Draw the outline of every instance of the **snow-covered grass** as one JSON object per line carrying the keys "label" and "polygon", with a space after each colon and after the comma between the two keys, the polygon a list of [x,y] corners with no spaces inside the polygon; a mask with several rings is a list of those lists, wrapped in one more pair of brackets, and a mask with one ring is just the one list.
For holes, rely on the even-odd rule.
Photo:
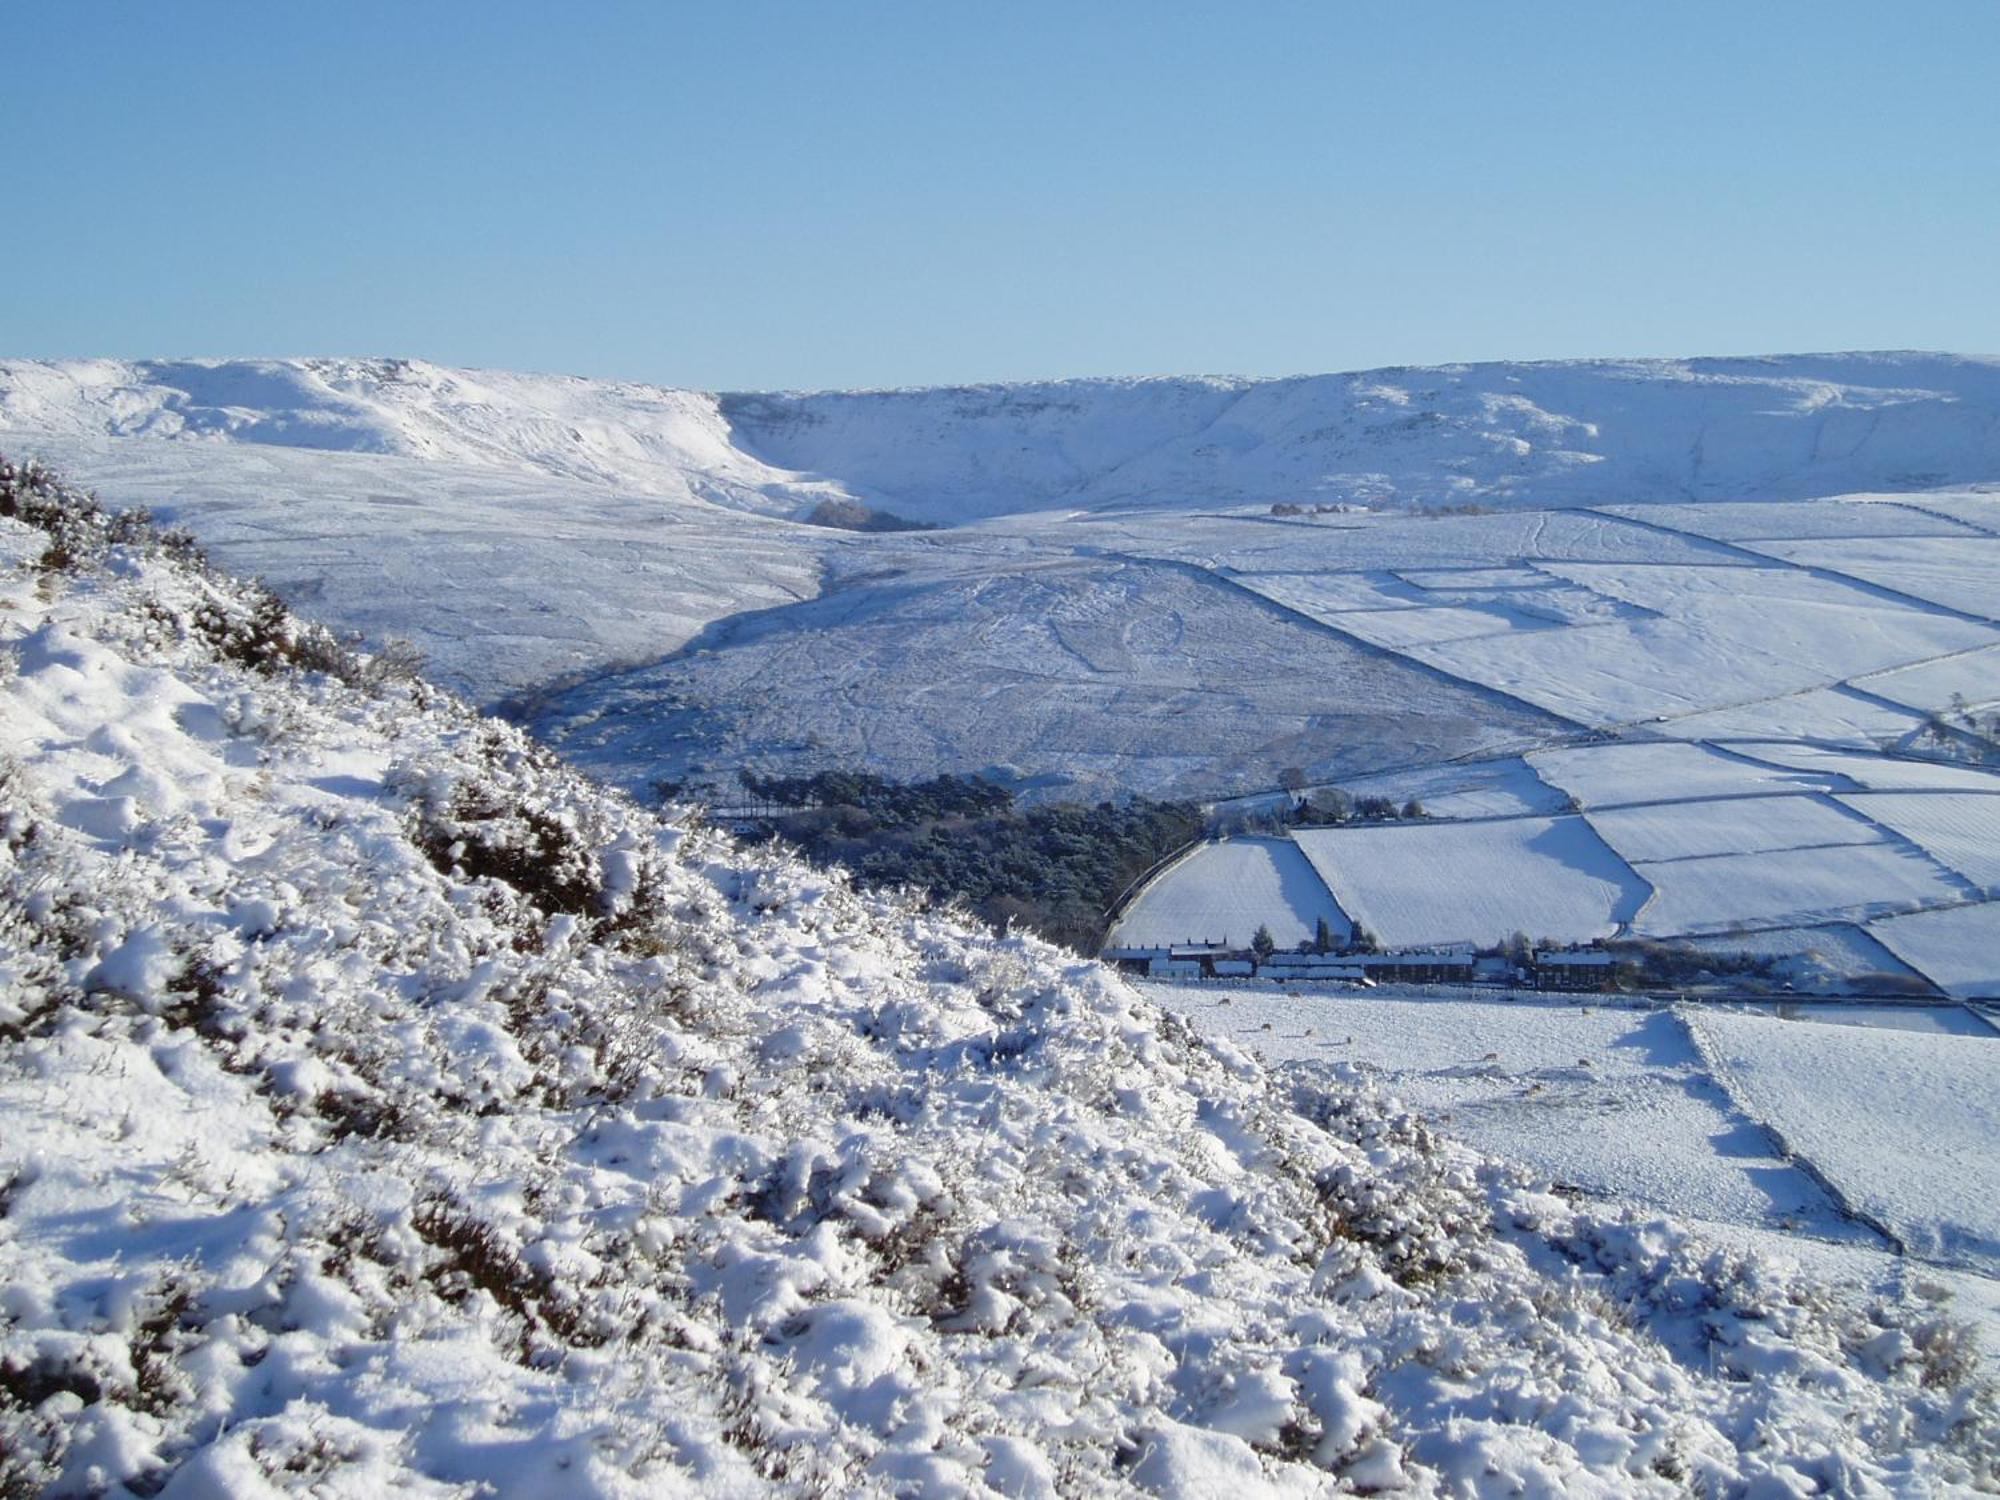
{"label": "snow-covered grass", "polygon": [[1551,749],[1530,753],[1528,763],[1543,780],[1561,789],[1586,810],[1626,805],[1824,789],[1824,779],[1759,764],[1703,746],[1673,741],[1637,741]]}
{"label": "snow-covered grass", "polygon": [[1884,1492],[1967,1492],[2000,1479],[2000,1430],[1947,1313],[1908,1291],[1850,1298],[1653,1216],[1575,1202],[1451,1144],[1351,1075],[1279,1078],[1227,1040],[1205,1041],[1098,967],[667,821],[591,784],[509,728],[351,655],[229,580],[61,499],[41,539],[0,518],[12,564],[0,578],[0,755],[0,1480],[11,1493],[434,1495],[1321,1493],[1402,1486],[1415,1494],[1801,1492],[1830,1479]]}
{"label": "snow-covered grass", "polygon": [[1642,731],[1683,740],[1787,739],[1831,742],[1868,748],[1900,740],[1922,727],[1923,720],[1916,712],[1900,710],[1841,686],[1813,689],[1736,706],[1683,715]]}
{"label": "snow-covered grass", "polygon": [[1561,942],[1579,942],[1609,936],[1638,911],[1649,891],[1580,816],[1507,818],[1465,822],[1418,822],[1295,830],[1294,837],[1352,921],[1385,946],[1398,948],[1457,942],[1495,943],[1517,932]]}
{"label": "snow-covered grass", "polygon": [[[662,779],[722,788],[739,764],[808,772],[866,760],[893,776],[1008,769],[1035,786],[1219,796],[1266,790],[1293,765],[1318,779],[1518,750],[1587,724],[1641,726],[1656,734],[1809,734],[1859,742],[1907,735],[1920,721],[1837,683],[1990,645],[2000,632],[1707,536],[1785,530],[1780,497],[1984,474],[2000,380],[1992,363],[1936,356],[1822,356],[1782,360],[1471,367],[1281,381],[1091,381],[953,391],[732,397],[380,360],[0,362],[0,431],[190,525],[229,567],[259,574],[336,629],[415,640],[442,679],[489,703],[511,697],[575,758],[637,790]],[[1994,500],[1948,492],[1799,503],[1791,526],[1823,540],[1981,541]],[[824,500],[856,500],[951,525],[916,536],[858,536],[791,524]],[[1507,506],[1494,514],[1368,514],[1354,503]],[[1955,560],[1965,587],[1992,591],[1998,557]],[[1908,448],[1916,431],[1947,449],[1964,437],[1967,470]],[[1272,516],[1273,501],[1349,503],[1336,515]],[[1512,508],[1597,502],[1612,493],[1624,512]],[[1689,495],[1758,502],[1711,517]]]}
{"label": "snow-covered grass", "polygon": [[707,646],[652,667],[604,675],[548,699],[534,723],[568,755],[608,778],[638,788],[657,775],[757,764],[774,769],[866,765],[893,777],[1010,769],[1069,785],[1081,797],[1125,787],[1150,794],[1216,796],[1274,787],[1285,768],[1300,766],[1312,780],[1334,780],[1420,759],[1499,751],[1561,731],[1556,720],[1470,685],[1454,683],[1282,613],[1213,575],[1173,564],[958,554],[977,540],[898,542],[894,577],[837,578],[822,599],[725,629]]}
{"label": "snow-covered grass", "polygon": [[1853,793],[1841,799],[1847,806],[1904,836],[1982,890],[2000,896],[2000,778],[1994,778],[1993,791],[1976,793],[1939,791]]}
{"label": "snow-covered grass", "polygon": [[1863,587],[1795,570],[1649,565],[1636,567],[1546,561],[1545,571],[1654,614],[1585,628],[1525,631],[1410,646],[1407,654],[1461,677],[1492,684],[1558,714],[1592,725],[1617,725],[1724,707],[1829,685],[1846,676],[1994,643],[1992,627],[1917,606],[1906,606]]}
{"label": "snow-covered grass", "polygon": [[1121,917],[1106,940],[1108,946],[1163,946],[1191,941],[1222,940],[1243,949],[1260,926],[1266,927],[1280,949],[1313,940],[1322,921],[1338,941],[1347,940],[1350,924],[1310,863],[1290,839],[1240,837],[1204,844],[1149,884]]}
{"label": "snow-covered grass", "polygon": [[810,599],[818,592],[821,569],[850,540],[835,532],[728,510],[685,492],[616,491],[578,477],[494,467],[466,459],[316,451],[218,441],[195,443],[0,433],[0,451],[37,453],[121,499],[195,532],[220,566],[263,579],[326,623],[377,642],[406,637],[423,650],[435,680],[487,702],[566,678],[668,654],[726,617]]}
{"label": "snow-covered grass", "polygon": [[1845,856],[1840,846],[1883,842],[1885,835],[1872,822],[1828,798],[1802,795],[1776,795],[1615,807],[1586,813],[1599,835],[1628,862],[1663,861],[1705,856],[1810,848],[1822,851],[1831,862]]}
{"label": "snow-covered grass", "polygon": [[1928,512],[1900,502],[1900,497],[1855,495],[1813,500],[1746,501],[1726,506],[1677,504],[1655,505],[1610,505],[1601,507],[1607,512],[1724,541],[1742,541],[1873,536],[1966,536],[1978,534],[1975,529],[1946,515]]}
{"label": "snow-covered grass", "polygon": [[2000,1063],[2000,1037],[1977,1039],[1880,1028],[1797,1024],[1759,1015],[1704,1013],[1691,1022],[1722,1078],[1748,1113],[1779,1130],[1788,1146],[1829,1178],[1852,1205],[1884,1222],[1915,1252],[1925,1257],[2000,1274],[2000,1159],[1992,1148],[2000,1129],[2000,1091],[1994,1087]]}
{"label": "snow-covered grass", "polygon": [[1853,687],[1925,713],[1950,709],[1961,703],[1968,709],[1979,709],[2000,700],[2000,647],[1985,647],[1928,662],[1855,678]]}
{"label": "snow-covered grass", "polygon": [[1825,788],[1836,791],[1963,792],[1984,795],[2000,794],[2000,773],[1909,758],[1808,744],[1762,742],[1734,744],[1733,752],[1770,764],[1810,773]]}
{"label": "snow-covered grass", "polygon": [[2000,618],[2000,603],[1994,598],[1993,579],[2000,566],[2000,535],[1973,535],[1756,542],[1756,550],[1796,563],[1820,568],[1987,619]]}
{"label": "snow-covered grass", "polygon": [[1878,842],[1823,849],[1783,849],[1747,854],[1729,854],[1634,864],[1635,871],[1655,892],[1634,921],[1634,931],[1653,936],[1724,932],[1737,922],[1772,926],[1866,919],[1924,907],[1962,902],[1974,894],[1966,884],[1919,851],[1901,842]]}
{"label": "snow-covered grass", "polygon": [[1946,991],[1956,996],[2000,999],[2000,902],[1989,901],[1967,906],[1895,917],[1871,923],[1868,931],[1892,951]]}

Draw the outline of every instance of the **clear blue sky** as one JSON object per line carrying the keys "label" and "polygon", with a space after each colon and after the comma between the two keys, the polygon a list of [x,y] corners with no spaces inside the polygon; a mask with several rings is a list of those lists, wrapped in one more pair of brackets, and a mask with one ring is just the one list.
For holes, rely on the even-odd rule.
{"label": "clear blue sky", "polygon": [[717,388],[900,384],[1104,373],[1280,373],[1470,359],[1914,347],[2000,353],[2000,3],[1796,3],[1126,4],[609,3],[4,0],[0,5],[0,163],[12,230],[0,239],[0,355],[384,353]]}

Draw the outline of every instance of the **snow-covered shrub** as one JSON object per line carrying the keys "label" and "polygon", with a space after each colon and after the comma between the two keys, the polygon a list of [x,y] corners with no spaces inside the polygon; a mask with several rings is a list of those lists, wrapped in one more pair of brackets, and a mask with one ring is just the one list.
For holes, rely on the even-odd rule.
{"label": "snow-covered shrub", "polygon": [[[1962,1342],[1924,1295],[1849,1307],[1760,1262],[1720,1257],[1684,1231],[1587,1211],[1449,1144],[1353,1076],[1281,1078],[1157,1011],[1103,968],[643,811],[441,694],[354,680],[183,626],[211,599],[255,623],[258,597],[140,534],[43,588],[32,537],[0,575],[0,639],[22,665],[0,688],[0,1310],[0,1492],[425,1495],[1342,1493],[1954,1493],[2000,1478],[2000,1431]],[[297,640],[293,622],[265,617],[268,641]]]}

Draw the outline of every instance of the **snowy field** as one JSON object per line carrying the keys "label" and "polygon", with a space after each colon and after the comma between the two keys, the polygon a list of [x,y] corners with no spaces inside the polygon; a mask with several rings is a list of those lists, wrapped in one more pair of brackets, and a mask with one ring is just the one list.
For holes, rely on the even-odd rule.
{"label": "snowy field", "polygon": [[1649,891],[1579,816],[1549,818],[1524,817],[1462,822],[1426,822],[1296,830],[1293,836],[1351,919],[1386,948],[1501,940],[1516,932],[1569,944],[1609,936],[1637,913]]}
{"label": "snowy field", "polygon": [[1565,797],[1519,756],[1499,760],[1462,762],[1348,779],[1341,786],[1354,796],[1386,796],[1399,805],[1418,800],[1428,814],[1444,818],[1492,817],[1519,814],[1551,814],[1565,810]]}
{"label": "snowy field", "polygon": [[1646,804],[1823,789],[1824,781],[1781,768],[1757,764],[1741,756],[1693,744],[1669,741],[1616,743],[1535,752],[1526,758],[1539,777],[1573,797],[1584,810],[1631,804]]}
{"label": "snowy field", "polygon": [[1852,674],[1897,666],[2000,641],[1992,625],[1888,598],[1853,583],[1792,570],[1649,565],[1634,567],[1550,562],[1541,565],[1563,578],[1645,612],[1645,617],[1567,629],[1525,630],[1409,646],[1407,653],[1455,676],[1484,681],[1577,722],[1607,727],[1718,709],[1826,686]]}
{"label": "snowy field", "polygon": [[1786,739],[1824,741],[1867,748],[1902,741],[1923,728],[1923,718],[1914,711],[1903,710],[1848,687],[1835,685],[1729,707],[1680,716],[1658,725],[1641,727],[1638,732],[1684,740]]}
{"label": "snowy field", "polygon": [[1245,948],[1258,927],[1266,925],[1279,948],[1291,948],[1315,938],[1321,920],[1341,942],[1351,934],[1348,921],[1302,851],[1287,838],[1236,838],[1203,845],[1149,884],[1125,912],[1106,940],[1106,947],[1145,947],[1217,939]]}
{"label": "snowy field", "polygon": [[635,788],[665,767],[862,765],[898,777],[985,770],[1054,779],[1083,797],[1121,789],[1207,797],[1271,788],[1288,766],[1322,782],[1412,762],[1505,751],[1563,731],[1559,721],[1476,686],[1445,679],[1394,655],[1377,652],[1280,610],[1198,569],[1138,561],[1043,558],[1030,567],[1010,552],[983,558],[925,539],[897,544],[894,578],[836,575],[819,601],[720,628],[690,650],[656,666],[605,675],[548,699],[535,723],[569,756]]}
{"label": "snowy field", "polygon": [[1417,998],[1388,990],[1356,996],[1313,986],[1154,985],[1144,987],[1159,1002],[1186,1015],[1205,1033],[1233,1038],[1275,1063],[1345,1063],[1362,1067],[1457,1138],[1602,1196],[1633,1199],[1673,1213],[1772,1227],[1800,1225],[1819,1237],[1874,1244],[1873,1237],[1844,1222],[1813,1183],[1778,1160],[1770,1144],[1707,1076],[1684,1025],[1674,1012],[1519,996],[1513,1000]]}
{"label": "snowy field", "polygon": [[1734,752],[1773,765],[1811,773],[1825,789],[1836,791],[1867,791],[1962,792],[1984,795],[2000,795],[2000,771],[1873,754],[1857,750],[1808,744],[1746,743],[1731,746]]}
{"label": "snowy field", "polygon": [[1817,500],[1751,501],[1727,506],[1673,504],[1633,506],[1609,505],[1601,508],[1610,513],[1727,542],[1822,538],[1945,536],[1980,535],[1977,529],[1947,515],[1918,509],[1895,496],[1851,496]]}
{"label": "snowy field", "polygon": [[[1923,1157],[1925,1132],[1939,1131],[1942,1149],[1898,1194],[1916,1216],[1906,1227],[1938,1237],[1911,1243],[1916,1255],[1941,1246],[1946,1264],[1924,1269],[1955,1292],[1958,1312],[1981,1323],[1988,1365],[2000,1372],[2000,1266],[1987,1249],[1960,1254],[1993,1225],[2000,1160],[1992,1151],[2000,1036],[1967,1017],[1939,1020],[1925,1008],[1800,1006],[1809,1019],[1790,1021],[1709,1009],[1657,1010],[1522,995],[1509,1000],[1383,991],[1357,996],[1314,986],[1145,985],[1152,999],[1187,1016],[1205,1034],[1233,1040],[1273,1062],[1309,1070],[1357,1068],[1420,1110],[1450,1136],[1595,1195],[1645,1202],[1699,1223],[1703,1234],[1810,1268],[1830,1285],[1868,1286],[1907,1275],[1909,1265],[1782,1154],[1769,1123],[1845,1194],[1883,1183],[1892,1195],[1902,1163]],[[1950,1207],[1926,1214],[1927,1189],[1950,1162],[1963,1169],[1963,1180],[1934,1201]],[[1794,1129],[1817,1141],[1832,1136],[1823,1161]],[[1975,1227],[1947,1245],[1943,1235],[1962,1220]],[[1707,1058],[1733,1058],[1724,1084]],[[1707,1057],[1689,1027],[1707,1039]]]}
{"label": "snowy field", "polygon": [[[635,789],[661,778],[728,787],[736,765],[801,771],[862,762],[898,777],[992,769],[1044,788],[1231,796],[1270,788],[1286,768],[1321,783],[1529,749],[1589,725],[1636,724],[1651,733],[1807,736],[1864,745],[1911,734],[1921,720],[1842,682],[1873,671],[1920,671],[2000,642],[2000,629],[1861,580],[1745,548],[1771,535],[1817,546],[1980,542],[1996,501],[1962,490],[1882,495],[1905,472],[1975,480],[1993,448],[2000,373],[1987,362],[1921,355],[1468,367],[1275,381],[1092,381],[951,391],[730,397],[389,361],[0,363],[0,445],[44,451],[89,481],[161,509],[337,627],[413,638],[448,680],[486,702],[514,694],[573,757]],[[948,529],[867,537],[790,524],[828,498],[859,501]],[[1469,504],[1491,514],[1371,514],[1365,506]],[[1968,553],[1955,563],[1969,588],[1993,584],[1988,558]],[[1272,516],[1279,502],[1338,503],[1338,514]],[[1226,407],[1231,442],[1217,447],[1208,425]]]}
{"label": "snowy field", "polygon": [[1600,836],[1628,862],[1667,861],[1721,855],[1802,849],[1836,849],[1843,846],[1884,842],[1884,832],[1867,818],[1830,799],[1801,795],[1734,797],[1696,802],[1625,806],[1590,811],[1585,814]]}
{"label": "snowy field", "polygon": [[1862,926],[1850,923],[1835,923],[1812,927],[1775,928],[1687,939],[1688,945],[1696,950],[1726,955],[1743,954],[1787,961],[1784,966],[1803,990],[1813,988],[1828,980],[1857,981],[1866,986],[1880,986],[1885,976],[1892,982],[1920,980],[1921,976]]}
{"label": "snowy field", "polygon": [[1871,923],[1868,931],[1901,958],[1950,993],[1962,997],[2000,998],[2000,903],[1987,903],[1896,917]]}
{"label": "snowy field", "polygon": [[1904,836],[1987,894],[2000,894],[2000,783],[1992,791],[1975,793],[1933,792],[1873,792],[1849,795],[1841,800],[1860,813]]}
{"label": "snowy field", "polygon": [[1756,925],[1800,925],[1892,915],[1921,907],[1960,903],[1975,893],[1916,849],[1896,843],[1878,842],[1831,849],[1808,848],[1669,860],[1632,866],[1655,892],[1634,923],[1636,932],[1658,937],[1723,931],[1738,922]]}
{"label": "snowy field", "polygon": [[1836,572],[1908,596],[1988,620],[2000,618],[2000,600],[1996,600],[1991,581],[2000,565],[2000,536],[1980,535],[1757,542],[1756,549],[1795,563]]}
{"label": "snowy field", "polygon": [[1887,1224],[1914,1254],[2000,1276],[2000,1098],[2000,1036],[1978,1039],[1873,1027],[1829,1027],[1751,1015],[1703,1013],[1692,1022],[1719,1074],[1747,1113],[1778,1130],[1790,1147],[1820,1170],[1852,1204]]}
{"label": "snowy field", "polygon": [[1943,711],[1961,704],[1974,711],[2000,700],[2000,647],[1984,647],[1949,656],[1931,662],[1857,677],[1853,687],[1921,712]]}

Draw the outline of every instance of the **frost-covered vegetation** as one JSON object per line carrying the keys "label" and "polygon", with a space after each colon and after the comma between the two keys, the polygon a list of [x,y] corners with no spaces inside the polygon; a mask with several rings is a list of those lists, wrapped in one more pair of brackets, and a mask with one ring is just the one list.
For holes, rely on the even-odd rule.
{"label": "frost-covered vegetation", "polygon": [[1951,1318],[1922,1296],[1850,1301],[1649,1218],[1584,1206],[1454,1147],[1350,1074],[1285,1081],[1228,1043],[1207,1043],[1097,966],[681,825],[592,785],[519,734],[318,634],[137,521],[106,516],[43,475],[6,469],[0,519],[0,1381],[0,1490],[12,1495],[995,1493],[1951,1493],[2000,1480],[2000,1428]]}

